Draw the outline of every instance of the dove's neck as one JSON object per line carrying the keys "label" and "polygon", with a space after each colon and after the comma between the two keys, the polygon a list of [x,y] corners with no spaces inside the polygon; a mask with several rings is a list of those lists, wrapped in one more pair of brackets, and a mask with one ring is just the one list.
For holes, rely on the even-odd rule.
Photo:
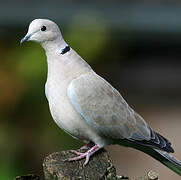
{"label": "dove's neck", "polygon": [[[67,43],[62,39],[58,39],[60,40],[50,41],[42,44],[42,45],[46,52],[48,67],[48,79],[50,79],[55,81],[58,83],[60,83],[62,81],[70,81],[75,78],[81,75],[82,74],[86,73],[91,70],[91,68],[75,51],[71,48],[67,50],[64,49],[67,47],[69,47]],[[64,53],[61,52],[63,51]]]}
{"label": "dove's neck", "polygon": [[63,49],[67,46],[68,46],[66,42],[65,42],[63,38],[58,39],[60,38],[57,39],[53,41],[46,41],[42,43],[42,46],[45,50],[47,55],[52,54],[56,54],[54,53],[58,54],[56,53],[61,53]]}

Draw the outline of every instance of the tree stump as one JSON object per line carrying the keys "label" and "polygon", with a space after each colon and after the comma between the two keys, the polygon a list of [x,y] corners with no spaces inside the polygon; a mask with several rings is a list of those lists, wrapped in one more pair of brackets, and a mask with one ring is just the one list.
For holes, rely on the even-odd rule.
{"label": "tree stump", "polygon": [[45,180],[71,180],[69,179],[77,180],[81,180],[79,179],[86,180],[90,179],[101,180],[105,180],[103,179],[110,180],[108,179],[113,180],[123,179],[125,177],[120,177],[116,175],[116,170],[111,161],[107,152],[103,149],[98,152],[93,156],[91,158],[89,162],[86,166],[83,166],[85,159],[77,161],[71,161],[73,162],[64,161],[67,159],[75,156],[74,154],[69,151],[56,152],[56,153],[51,154],[44,159],[43,168],[44,170]]}

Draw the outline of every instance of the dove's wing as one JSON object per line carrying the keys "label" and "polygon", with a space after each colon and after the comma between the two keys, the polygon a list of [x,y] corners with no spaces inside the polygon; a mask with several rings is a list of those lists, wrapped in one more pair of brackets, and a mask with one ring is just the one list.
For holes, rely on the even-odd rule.
{"label": "dove's wing", "polygon": [[68,88],[68,96],[76,111],[80,113],[81,115],[90,126],[92,128],[99,134],[106,137],[119,139],[126,138],[131,138],[137,140],[150,140],[150,130],[148,126],[143,119],[136,113],[132,110],[123,98],[118,91],[102,78],[92,71],[82,75],[71,82]]}

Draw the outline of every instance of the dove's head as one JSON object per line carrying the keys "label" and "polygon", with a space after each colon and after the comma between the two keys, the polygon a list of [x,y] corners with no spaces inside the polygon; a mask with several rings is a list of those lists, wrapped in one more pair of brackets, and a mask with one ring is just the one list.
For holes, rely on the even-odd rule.
{"label": "dove's head", "polygon": [[21,43],[25,42],[26,41],[34,41],[40,43],[42,43],[48,41],[53,41],[57,39],[61,39],[62,37],[61,33],[58,26],[52,21],[47,19],[36,19],[32,21],[29,26],[28,31],[26,35],[21,41]]}

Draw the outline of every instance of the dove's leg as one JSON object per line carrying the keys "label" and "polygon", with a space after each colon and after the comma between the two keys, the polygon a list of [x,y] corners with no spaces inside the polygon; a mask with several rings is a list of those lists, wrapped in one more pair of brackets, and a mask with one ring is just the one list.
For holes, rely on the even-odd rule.
{"label": "dove's leg", "polygon": [[[95,145],[93,142],[90,142],[86,144],[79,149],[77,150],[87,150]],[[70,150],[71,152],[77,155],[81,155],[82,153],[78,151],[74,150]]]}
{"label": "dove's leg", "polygon": [[79,149],[81,150],[86,150],[94,146],[95,144],[92,142],[88,142],[90,143],[86,144]]}
{"label": "dove's leg", "polygon": [[100,149],[100,148],[97,144],[95,145],[91,148],[91,149],[86,152],[83,153],[79,152],[75,154],[78,154],[79,156],[73,158],[69,158],[68,161],[74,161],[79,160],[85,158],[87,159],[85,160],[84,165],[85,165],[89,162],[90,156],[94,154],[94,153]]}

